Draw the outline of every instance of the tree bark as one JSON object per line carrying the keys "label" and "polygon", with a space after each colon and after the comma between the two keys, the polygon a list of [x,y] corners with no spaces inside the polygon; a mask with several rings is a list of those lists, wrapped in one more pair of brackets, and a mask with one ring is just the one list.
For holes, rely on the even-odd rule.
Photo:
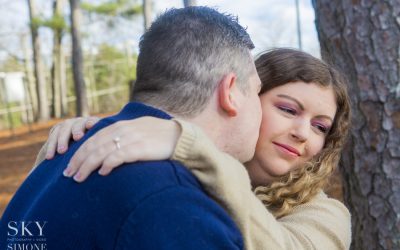
{"label": "tree bark", "polygon": [[150,0],[143,0],[143,10],[144,24],[144,28],[146,32],[149,28],[150,28],[152,20],[152,1]]}
{"label": "tree bark", "polygon": [[195,6],[197,5],[197,1],[195,0],[185,0],[183,1],[184,3],[184,7]]}
{"label": "tree bark", "polygon": [[34,73],[36,80],[36,88],[38,100],[38,117],[35,119],[42,120],[48,120],[50,116],[47,95],[47,88],[43,68],[43,64],[41,59],[40,50],[40,42],[38,34],[38,27],[34,20],[37,16],[36,10],[36,6],[34,0],[28,0],[29,11],[30,17],[30,24],[32,44],[33,55],[34,63]]}
{"label": "tree bark", "polygon": [[61,71],[60,78],[60,84],[61,112],[61,116],[63,117],[67,115],[68,113],[68,93],[66,77],[67,70],[66,69],[66,62],[64,50],[62,46],[60,48],[59,62],[60,64],[60,73]]}
{"label": "tree bark", "polygon": [[70,4],[71,14],[70,16],[71,20],[71,25],[72,47],[72,60],[73,76],[75,88],[76,100],[76,116],[89,116],[89,111],[88,102],[86,92],[86,88],[84,80],[83,69],[83,58],[81,45],[80,26],[80,17],[81,19],[80,5],[79,7],[80,1],[78,0],[70,0]]}
{"label": "tree bark", "polygon": [[[61,91],[61,87],[63,83],[62,82],[65,78],[61,75],[66,73],[62,71],[63,58],[62,57],[62,46],[61,44],[62,40],[62,36],[63,30],[56,26],[53,30],[53,51],[52,59],[53,61],[51,78],[52,76],[52,97],[53,95],[52,102],[52,115],[57,118],[61,118],[62,114]],[[61,16],[64,2],[64,0],[54,0],[53,5],[53,16]]]}
{"label": "tree bark", "polygon": [[344,179],[344,199],[352,214],[353,234],[352,249],[400,249],[400,100],[400,1],[396,0],[377,1],[373,0],[345,0],[341,1],[321,0],[312,0],[316,15],[316,22],[321,48],[321,54],[323,59],[335,65],[344,72],[350,81],[349,92],[351,96],[353,117],[352,128],[348,144],[343,153],[341,164],[341,169]]}
{"label": "tree bark", "polygon": [[32,68],[28,46],[27,35],[23,34],[21,38],[21,43],[24,55],[24,63],[25,73],[27,81],[27,87],[29,98],[31,105],[33,117],[38,117],[38,102],[35,79],[32,69]]}

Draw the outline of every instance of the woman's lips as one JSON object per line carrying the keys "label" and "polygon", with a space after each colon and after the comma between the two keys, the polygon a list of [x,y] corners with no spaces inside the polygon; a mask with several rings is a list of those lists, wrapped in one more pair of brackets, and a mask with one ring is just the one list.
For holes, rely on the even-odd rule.
{"label": "woman's lips", "polygon": [[297,157],[301,155],[299,151],[296,149],[288,145],[275,142],[272,143],[279,147],[283,151],[290,155],[295,156]]}

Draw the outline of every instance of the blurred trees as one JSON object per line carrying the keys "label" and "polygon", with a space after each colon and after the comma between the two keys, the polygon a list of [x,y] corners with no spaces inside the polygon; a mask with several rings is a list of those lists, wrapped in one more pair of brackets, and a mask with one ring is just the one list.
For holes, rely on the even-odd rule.
{"label": "blurred trees", "polygon": [[184,3],[184,7],[192,6],[196,6],[197,5],[197,1],[195,0],[184,0],[183,3]]}
{"label": "blurred trees", "polygon": [[[106,18],[109,24],[111,24],[119,18],[126,18],[128,19],[142,13],[143,8],[141,4],[138,4],[136,0],[112,0],[97,4],[87,3],[89,2],[83,2],[81,5],[82,9],[86,11],[89,15],[94,14]],[[152,1],[147,1],[150,3]],[[145,1],[142,2],[145,4]]]}
{"label": "blurred trees", "polygon": [[47,94],[47,90],[45,78],[45,72],[43,67],[43,63],[41,57],[41,53],[40,48],[41,50],[40,40],[38,34],[38,30],[39,26],[38,23],[38,19],[36,7],[35,0],[27,0],[28,6],[29,6],[30,22],[31,35],[33,55],[34,65],[34,73],[35,77],[37,94],[38,106],[38,112],[37,119],[42,120],[48,120],[50,116]]}
{"label": "blurred trees", "polygon": [[62,39],[67,27],[63,17],[63,13],[62,12],[65,4],[65,0],[54,0],[53,5],[53,16],[50,24],[53,31],[53,41],[52,64],[51,73],[52,101],[52,116],[58,118],[63,116],[67,114],[68,110],[67,105],[67,91],[65,70],[65,65],[64,52],[62,44]]}
{"label": "blurred trees", "polygon": [[[149,27],[152,20],[152,10],[154,1],[124,0],[91,1],[87,0],[53,0],[49,1],[35,0],[27,0],[23,3],[29,8],[30,22],[30,32],[22,31],[15,32],[16,36],[20,37],[21,56],[9,53],[10,58],[16,61],[21,68],[16,66],[9,71],[24,71],[28,94],[28,99],[24,100],[25,106],[18,106],[23,104],[13,103],[11,107],[17,114],[23,112],[33,112],[36,121],[49,119],[51,117],[62,117],[66,115],[87,115],[90,109],[95,110],[102,106],[101,102],[104,101],[105,90],[114,88],[113,84],[111,79],[129,82],[134,79],[135,58],[132,57],[135,44],[132,40],[116,45],[111,34],[109,38],[110,44],[100,45],[108,42],[106,37],[112,32],[117,32],[122,26],[126,27],[127,22],[137,21],[137,16],[143,15],[145,27]],[[101,37],[102,41],[98,41],[91,33],[95,28],[106,27],[105,34]],[[6,117],[4,109],[0,113],[0,127],[4,127]],[[3,57],[1,64],[3,72],[9,61]],[[184,6],[196,5],[196,1],[183,1]],[[94,45],[83,49],[81,43]],[[116,65],[111,61],[104,63],[100,60],[116,60]],[[24,117],[14,123],[27,122]],[[123,99],[117,96],[115,100],[118,104]],[[30,35],[32,47],[27,41]],[[108,102],[115,101],[110,96]],[[71,36],[72,42],[66,40]],[[82,15],[80,20],[80,10]],[[5,47],[0,44],[1,48]]]}
{"label": "blurred trees", "polygon": [[[136,70],[135,66],[131,61],[136,61],[136,56],[129,58],[126,56],[126,52],[109,45],[104,44],[99,46],[97,54],[93,58],[85,60],[88,62],[85,70],[88,74],[89,84],[91,92],[101,92],[105,90],[110,90],[110,95],[94,96],[91,98],[93,110],[98,110],[102,112],[107,112],[119,109],[122,105],[121,100],[128,101],[128,97],[120,94],[127,94],[129,86],[129,81],[135,78],[136,74]],[[124,88],[123,92],[118,90]],[[111,64],[108,62],[114,62]]]}
{"label": "blurred trees", "polygon": [[[87,93],[84,73],[84,55],[82,49],[82,40],[80,28],[82,25],[82,16],[81,9],[83,9],[86,15],[91,16],[94,14],[98,17],[104,17],[108,24],[113,24],[119,18],[129,18],[142,12],[143,7],[134,0],[112,0],[95,4],[84,2],[83,3],[79,0],[53,0],[53,14],[51,18],[45,18],[36,12],[35,0],[26,0],[29,6],[31,22],[31,33],[34,58],[33,62],[36,80],[35,84],[36,88],[36,92],[32,99],[32,103],[35,104],[35,98],[37,95],[38,105],[33,110],[39,109],[37,120],[44,120],[48,119],[50,115],[50,107],[52,117],[60,117],[68,114],[67,95],[68,90],[66,77],[66,66],[65,64],[66,56],[63,49],[62,40],[67,31],[70,31],[72,43],[71,54],[72,73],[74,85],[74,94],[76,97],[76,115],[89,115],[89,103],[87,99]],[[50,28],[53,34],[53,46],[51,60],[52,63],[51,68],[51,105],[48,104],[46,77],[46,68],[43,64],[40,52],[40,47],[39,28],[44,27]],[[64,12],[67,1],[70,8],[69,24],[68,26]],[[147,21],[151,23],[151,5],[151,1],[146,1],[150,4],[147,10]],[[29,68],[29,63],[26,63],[27,73]],[[128,64],[133,64],[130,59]],[[28,56],[27,52],[24,56]]]}
{"label": "blurred trees", "polygon": [[[103,89],[108,87],[113,84],[115,80],[127,82],[127,80],[134,78],[136,74],[136,69],[127,63],[126,62],[126,56],[124,52],[106,44],[103,44],[99,46],[98,52],[93,61],[96,62],[103,62],[101,63],[95,64],[95,72],[94,81],[98,89]],[[118,66],[116,65],[114,70],[110,71],[110,66],[107,62],[117,62]]]}
{"label": "blurred trees", "polygon": [[344,199],[352,214],[353,232],[353,240],[352,249],[400,249],[400,99],[400,27],[399,23],[400,11],[400,1],[396,0],[376,1],[372,0],[352,1],[313,0],[316,16],[316,22],[321,48],[322,58],[340,68],[350,80],[349,90],[352,100],[353,122],[349,142],[343,153],[341,164],[341,171],[344,177]]}
{"label": "blurred trees", "polygon": [[143,0],[143,7],[144,25],[144,29],[147,30],[149,29],[152,21],[152,1],[150,0]]}
{"label": "blurred trees", "polygon": [[[36,29],[36,33],[38,33],[39,28],[44,27],[50,28],[53,33],[53,49],[51,61],[52,61],[51,72],[51,91],[52,101],[50,106],[51,110],[51,116],[57,118],[67,114],[67,100],[65,72],[65,57],[62,45],[62,39],[68,28],[63,15],[63,11],[65,4],[65,0],[53,0],[53,14],[51,18],[46,19],[41,16],[36,14],[33,22]],[[43,89],[47,90],[46,75],[47,77],[45,64],[40,67],[42,68],[41,73],[44,77]],[[32,85],[29,74],[30,74],[29,70],[30,66],[28,62],[26,62],[26,72],[28,81],[30,86]],[[25,58],[29,57],[28,49],[24,44]],[[33,104],[35,104],[35,96],[30,94]],[[42,61],[42,55],[40,55],[38,60]],[[36,40],[40,40],[38,36]]]}
{"label": "blurred trees", "polygon": [[81,36],[80,32],[81,18],[80,0],[70,0],[70,18],[71,26],[72,48],[72,63],[74,84],[75,88],[76,100],[76,112],[77,116],[89,116],[89,108],[86,93],[86,87],[84,79],[83,70],[83,61]]}
{"label": "blurred trees", "polygon": [[24,70],[24,65],[22,65],[20,61],[14,57],[11,57],[11,56],[7,58],[6,59],[1,65],[1,68],[6,72],[19,71],[23,72]]}

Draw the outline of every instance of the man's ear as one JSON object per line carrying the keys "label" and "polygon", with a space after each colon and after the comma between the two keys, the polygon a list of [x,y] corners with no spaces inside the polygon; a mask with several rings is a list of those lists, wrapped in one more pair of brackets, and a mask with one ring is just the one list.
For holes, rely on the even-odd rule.
{"label": "man's ear", "polygon": [[219,84],[218,88],[219,104],[222,110],[226,112],[228,115],[233,117],[237,115],[238,110],[234,99],[235,98],[236,80],[236,75],[233,73],[229,73],[222,78]]}

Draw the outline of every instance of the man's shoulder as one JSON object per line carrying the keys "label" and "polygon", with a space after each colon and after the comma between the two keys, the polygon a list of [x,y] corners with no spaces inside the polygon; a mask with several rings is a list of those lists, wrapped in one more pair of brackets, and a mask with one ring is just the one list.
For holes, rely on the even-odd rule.
{"label": "man's shoulder", "polygon": [[[100,181],[108,183],[114,188],[119,189],[123,192],[129,190],[135,190],[135,192],[140,192],[149,193],[158,192],[171,187],[191,189],[203,192],[200,184],[193,174],[185,167],[177,161],[164,160],[166,161],[154,161],[131,163],[124,164],[115,170],[107,177],[100,177]],[[99,179],[95,178],[94,182],[99,181]]]}
{"label": "man's shoulder", "polygon": [[[185,245],[191,249],[241,249],[243,244],[240,232],[230,217],[220,205],[207,195],[193,174],[180,163],[173,161],[156,161],[152,162],[143,162],[131,164],[125,164],[116,171],[114,177],[121,187],[131,183],[130,187],[123,192],[134,192],[129,195],[140,195],[135,200],[135,205],[130,211],[124,222],[118,238],[118,246],[129,246],[135,249],[152,249],[158,244],[167,244],[171,247],[165,249],[185,249]],[[194,238],[202,238],[196,243]],[[121,181],[124,177],[128,182]],[[155,238],[155,234],[160,235]]]}
{"label": "man's shoulder", "polygon": [[209,202],[213,201],[207,195],[194,175],[181,164],[174,161],[164,160],[166,161],[153,161],[132,163],[124,164],[113,171],[110,175],[103,177],[96,173],[92,174],[87,180],[79,185],[85,190],[97,190],[92,194],[99,197],[102,200],[114,204],[114,210],[120,210],[121,213],[128,213],[142,202],[155,194],[163,193],[168,190],[174,190],[178,192],[185,189],[188,192],[201,194]]}
{"label": "man's shoulder", "polygon": [[119,246],[128,246],[133,249],[155,249],[162,244],[167,249],[243,249],[243,239],[236,225],[224,209],[216,202],[212,199],[199,187],[192,185],[190,178],[184,172],[180,173],[178,171],[177,178],[189,178],[189,180],[184,179],[179,181],[174,185],[169,186],[157,192],[153,192],[139,202],[135,208],[131,210],[129,215],[124,222],[117,240],[117,250]]}

